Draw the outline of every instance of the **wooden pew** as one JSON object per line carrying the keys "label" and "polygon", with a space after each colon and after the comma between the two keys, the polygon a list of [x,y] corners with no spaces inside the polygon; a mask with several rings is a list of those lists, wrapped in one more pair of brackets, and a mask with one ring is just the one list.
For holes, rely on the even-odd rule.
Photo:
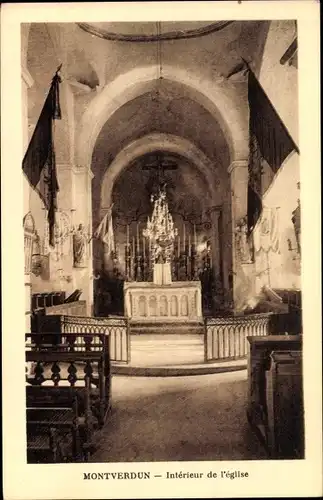
{"label": "wooden pew", "polygon": [[58,436],[57,437],[58,431],[56,427],[48,427],[46,423],[46,429],[40,433],[38,428],[35,430],[31,428],[30,430],[27,423],[27,463],[31,464],[36,463],[59,463],[63,461],[66,461],[63,452],[61,452],[60,443]]}
{"label": "wooden pew", "polygon": [[40,385],[49,380],[57,387],[58,385],[63,391],[65,385],[73,387],[74,392],[80,390],[80,382],[84,382],[88,375],[90,382],[89,388],[91,412],[97,420],[99,426],[102,427],[111,409],[111,375],[109,351],[109,342],[107,336],[103,334],[78,334],[72,335],[56,334],[32,333],[25,336],[29,341],[26,353],[26,362],[34,365],[33,374],[27,374],[27,382],[32,385]]}
{"label": "wooden pew", "polygon": [[304,458],[304,420],[302,372],[302,353],[299,351],[291,351],[273,351],[270,356],[270,365],[269,369],[266,373],[266,389],[268,420],[268,446],[270,454],[272,458],[286,459],[300,459]]}
{"label": "wooden pew", "polygon": [[89,431],[90,427],[89,416],[89,412],[85,411],[85,417],[80,417],[78,409],[78,395],[71,389],[66,391],[62,391],[57,387],[26,386],[26,402],[27,412],[26,416],[27,428],[27,463],[66,462],[88,461],[90,445],[89,440],[91,436]]}
{"label": "wooden pew", "polygon": [[269,456],[273,456],[272,445],[272,425],[270,409],[272,406],[273,393],[269,394],[268,377],[267,373],[271,366],[272,360],[271,355],[274,351],[278,351],[287,353],[293,351],[302,352],[302,336],[298,335],[270,335],[268,336],[261,336],[247,337],[249,346],[248,359],[248,392],[247,415],[248,421],[267,450]]}

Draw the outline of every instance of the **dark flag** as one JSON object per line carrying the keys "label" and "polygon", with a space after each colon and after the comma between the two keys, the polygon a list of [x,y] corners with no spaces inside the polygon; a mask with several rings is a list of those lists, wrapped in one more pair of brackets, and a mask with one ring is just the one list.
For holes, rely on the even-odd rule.
{"label": "dark flag", "polygon": [[56,169],[53,130],[53,120],[57,119],[61,119],[61,114],[59,98],[59,85],[61,79],[58,73],[61,67],[60,65],[53,78],[50,89],[39,118],[22,163],[22,168],[30,183],[38,193],[45,205],[48,212],[49,234],[49,244],[54,247],[54,237],[55,211],[57,208],[57,193],[59,190]]}
{"label": "dark flag", "polygon": [[262,197],[272,182],[274,176],[279,169],[286,158],[294,150],[299,153],[298,149],[272,104],[252,71],[249,68],[248,77],[248,97],[250,113],[249,123],[250,141],[250,146],[248,172],[249,176],[248,183],[248,229],[249,235],[257,223],[262,211]]}

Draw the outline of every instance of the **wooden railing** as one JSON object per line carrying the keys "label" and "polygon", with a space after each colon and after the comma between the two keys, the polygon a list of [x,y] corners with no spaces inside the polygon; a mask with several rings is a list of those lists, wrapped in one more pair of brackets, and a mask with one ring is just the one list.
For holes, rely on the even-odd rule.
{"label": "wooden railing", "polygon": [[103,334],[109,337],[110,355],[111,362],[126,363],[130,363],[130,348],[129,325],[128,319],[124,317],[110,317],[104,318],[96,317],[61,315],[50,315],[40,317],[38,323],[38,331],[48,333],[59,333],[69,335],[80,334],[76,335],[75,346],[77,346],[79,341],[80,335],[85,333],[94,334]]}
{"label": "wooden railing", "polygon": [[205,354],[205,361],[218,361],[238,359],[246,357],[248,350],[247,336],[265,336],[269,334],[269,326],[271,317],[271,313],[264,313],[251,315],[216,318],[207,318],[205,321],[205,338],[204,342]]}
{"label": "wooden railing", "polygon": [[[48,433],[52,427],[58,431],[64,429],[64,433],[58,441],[63,460],[74,461],[87,460],[91,450],[95,449],[98,438],[96,433],[105,423],[111,410],[111,376],[108,337],[104,334],[79,333],[74,335],[57,333],[42,333],[26,333],[26,378],[28,450],[30,459],[33,460],[33,452],[37,452],[38,458],[48,446]],[[72,414],[67,410],[71,410],[70,401],[75,401],[76,405]],[[27,369],[32,366],[32,370]]]}

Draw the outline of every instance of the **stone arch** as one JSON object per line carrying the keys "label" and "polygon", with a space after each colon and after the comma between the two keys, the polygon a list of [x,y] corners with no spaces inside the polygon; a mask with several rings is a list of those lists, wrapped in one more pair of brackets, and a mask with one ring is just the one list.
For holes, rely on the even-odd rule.
{"label": "stone arch", "polygon": [[196,167],[202,174],[207,182],[211,199],[215,199],[216,191],[214,181],[214,172],[212,173],[214,166],[204,153],[188,140],[181,137],[169,134],[157,133],[151,133],[131,143],[120,152],[109,166],[106,171],[103,178],[101,188],[101,206],[110,206],[112,199],[112,191],[115,182],[124,169],[133,161],[139,157],[157,150],[178,154],[196,166]]}
{"label": "stone arch", "polygon": [[[96,140],[103,126],[118,109],[129,101],[154,89],[156,85],[158,72],[155,66],[147,66],[133,69],[119,76],[105,87],[90,103],[82,118],[76,146],[76,160],[79,165],[90,166]],[[196,75],[185,70],[167,65],[163,69],[163,79],[176,82],[182,85],[185,92],[191,99],[197,102],[211,113],[218,122],[227,140],[231,161],[240,157],[245,157],[248,150],[248,129],[243,115],[228,88],[221,85],[219,80],[212,81],[202,80]]]}

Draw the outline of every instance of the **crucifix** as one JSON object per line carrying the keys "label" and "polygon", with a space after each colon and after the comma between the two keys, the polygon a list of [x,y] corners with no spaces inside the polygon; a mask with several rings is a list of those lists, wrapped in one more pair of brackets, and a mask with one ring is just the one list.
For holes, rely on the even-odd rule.
{"label": "crucifix", "polygon": [[146,170],[153,171],[155,175],[153,177],[153,183],[157,182],[156,183],[158,187],[162,186],[165,182],[165,171],[173,171],[178,169],[177,163],[170,161],[163,161],[161,153],[157,152],[155,155],[156,160],[151,163],[147,163],[142,166],[142,170]]}

